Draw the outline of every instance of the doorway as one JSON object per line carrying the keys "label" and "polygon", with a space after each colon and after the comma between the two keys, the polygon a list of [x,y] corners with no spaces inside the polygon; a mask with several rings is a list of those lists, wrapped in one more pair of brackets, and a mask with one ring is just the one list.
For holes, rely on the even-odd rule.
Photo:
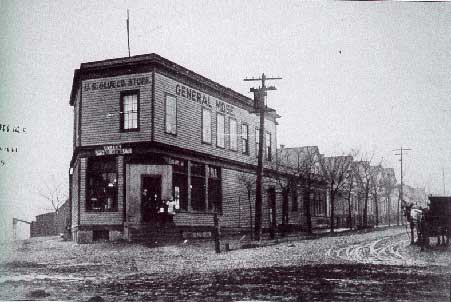
{"label": "doorway", "polygon": [[145,223],[157,222],[157,217],[159,209],[161,205],[161,175],[142,175],[141,180],[141,204],[142,222]]}

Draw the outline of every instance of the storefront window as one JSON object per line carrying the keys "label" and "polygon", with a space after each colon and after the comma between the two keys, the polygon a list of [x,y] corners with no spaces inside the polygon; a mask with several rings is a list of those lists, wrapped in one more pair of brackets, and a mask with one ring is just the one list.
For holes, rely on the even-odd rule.
{"label": "storefront window", "polygon": [[200,211],[204,211],[206,206],[205,201],[205,167],[203,164],[191,162],[191,205],[193,210]]}
{"label": "storefront window", "polygon": [[219,167],[209,166],[208,185],[208,210],[218,212],[216,213],[222,214],[222,199],[221,176],[221,171]]}
{"label": "storefront window", "polygon": [[86,211],[117,211],[117,175],[115,158],[92,158],[88,160],[87,183],[87,190]]}
{"label": "storefront window", "polygon": [[188,185],[187,162],[183,160],[173,159],[171,162],[173,169],[173,197],[175,204],[176,209],[188,210]]}

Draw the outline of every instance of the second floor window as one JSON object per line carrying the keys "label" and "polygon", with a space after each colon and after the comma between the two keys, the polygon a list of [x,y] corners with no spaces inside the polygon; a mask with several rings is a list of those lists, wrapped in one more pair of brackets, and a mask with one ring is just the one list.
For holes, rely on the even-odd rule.
{"label": "second floor window", "polygon": [[266,135],[266,141],[265,139],[266,147],[266,159],[267,161],[271,161],[272,159],[272,150],[271,137],[271,133],[267,132]]}
{"label": "second floor window", "polygon": [[255,135],[255,156],[258,157],[259,150],[260,136],[260,132],[258,128],[256,128]]}
{"label": "second floor window", "polygon": [[231,118],[229,118],[229,133],[230,149],[234,151],[237,151],[237,122],[235,119]]}
{"label": "second floor window", "polygon": [[126,131],[135,131],[139,129],[139,91],[127,91],[121,93],[120,111],[121,113],[121,130]]}
{"label": "second floor window", "polygon": [[246,124],[242,124],[241,129],[242,150],[242,153],[247,154],[249,154],[249,138],[248,125]]}
{"label": "second floor window", "polygon": [[216,142],[218,147],[224,148],[225,146],[225,116],[222,114],[217,113],[217,137]]}
{"label": "second floor window", "polygon": [[177,133],[177,100],[174,96],[170,95],[166,95],[165,102],[165,129],[166,133],[175,134]]}
{"label": "second floor window", "polygon": [[203,107],[202,110],[202,142],[206,143],[211,144],[211,112],[210,110]]}

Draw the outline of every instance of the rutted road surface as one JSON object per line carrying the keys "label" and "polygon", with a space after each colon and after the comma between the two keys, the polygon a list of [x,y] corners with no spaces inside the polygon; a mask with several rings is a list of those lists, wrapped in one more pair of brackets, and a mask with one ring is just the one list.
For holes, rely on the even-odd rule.
{"label": "rutted road surface", "polygon": [[392,238],[384,238],[361,244],[356,244],[344,247],[334,247],[329,249],[326,254],[329,257],[339,259],[352,261],[360,263],[396,265],[403,265],[426,264],[418,260],[410,259],[404,252],[409,244],[409,240],[405,240],[393,241]]}
{"label": "rutted road surface", "polygon": [[[33,242],[11,247],[0,261],[0,300],[22,299],[87,301],[91,297],[98,295],[107,301],[317,301],[450,301],[450,266],[451,248],[438,248],[425,252],[420,252],[418,246],[409,246],[409,239],[403,227],[366,233],[323,238],[302,241],[293,236],[278,244],[265,247],[245,250],[237,249],[227,253],[215,254],[210,242],[152,248],[135,244],[106,244],[78,245],[53,239],[42,242]],[[238,247],[238,242],[230,241],[231,247]],[[37,292],[46,295],[41,297],[33,296]]]}

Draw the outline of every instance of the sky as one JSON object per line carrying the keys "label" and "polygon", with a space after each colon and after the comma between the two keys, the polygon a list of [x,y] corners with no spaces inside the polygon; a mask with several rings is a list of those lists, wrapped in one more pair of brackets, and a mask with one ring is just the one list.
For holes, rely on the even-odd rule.
{"label": "sky", "polygon": [[404,181],[413,186],[424,187],[428,193],[443,194],[443,182],[449,195],[451,191],[451,84],[451,3],[374,2],[222,1],[0,1],[0,8],[2,12],[0,42],[0,124],[22,129],[21,133],[0,132],[0,147],[18,147],[18,153],[0,152],[0,195],[1,227],[9,227],[12,217],[31,220],[37,215],[51,210],[50,203],[39,195],[48,186],[67,185],[69,164],[72,154],[73,108],[68,104],[74,70],[83,62],[128,56],[126,24],[127,8],[130,12],[130,42],[132,55],[156,53],[238,92],[250,97],[249,89],[253,83],[242,81],[246,78],[263,74],[284,78],[272,83],[279,89],[268,93],[268,104],[282,116],[279,121],[277,140],[288,147],[315,145],[327,156],[343,154],[355,149],[387,167],[393,167],[400,179],[398,158],[392,150],[403,147],[412,149],[404,155]]}

